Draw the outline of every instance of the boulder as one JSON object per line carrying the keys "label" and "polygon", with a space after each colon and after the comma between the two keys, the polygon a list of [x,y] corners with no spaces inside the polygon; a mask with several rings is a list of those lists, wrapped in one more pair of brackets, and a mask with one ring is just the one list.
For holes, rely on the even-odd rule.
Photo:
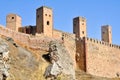
{"label": "boulder", "polygon": [[45,78],[54,77],[54,80],[58,75],[63,74],[69,76],[70,79],[68,80],[75,80],[75,71],[73,61],[71,57],[70,58],[70,54],[66,49],[63,43],[59,43],[58,41],[51,41],[49,45],[49,54],[48,52],[49,56],[48,54],[50,61],[50,65],[46,68],[45,75],[44,73]]}

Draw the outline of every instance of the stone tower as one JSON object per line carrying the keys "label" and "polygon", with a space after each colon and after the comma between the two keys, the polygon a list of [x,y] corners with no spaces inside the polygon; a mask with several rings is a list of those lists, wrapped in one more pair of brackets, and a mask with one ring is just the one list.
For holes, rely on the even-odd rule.
{"label": "stone tower", "polygon": [[19,28],[22,27],[21,21],[21,17],[15,14],[8,14],[6,18],[6,27],[12,30],[17,31],[18,31]]}
{"label": "stone tower", "polygon": [[87,36],[86,25],[86,19],[83,17],[77,17],[73,19],[73,33],[77,35],[76,36],[78,39],[79,37],[82,38]]}
{"label": "stone tower", "polygon": [[40,34],[41,33],[43,33],[45,36],[52,37],[53,31],[53,13],[51,8],[45,6],[41,6],[43,7],[38,8],[36,12],[36,32]]}
{"label": "stone tower", "polygon": [[112,43],[112,31],[111,26],[107,25],[103,25],[105,26],[102,26],[101,32],[102,36],[102,41],[109,42],[107,43]]}

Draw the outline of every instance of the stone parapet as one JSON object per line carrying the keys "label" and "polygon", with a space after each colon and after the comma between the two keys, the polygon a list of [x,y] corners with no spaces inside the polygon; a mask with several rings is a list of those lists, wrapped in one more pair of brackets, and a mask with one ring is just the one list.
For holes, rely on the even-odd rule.
{"label": "stone parapet", "polygon": [[102,41],[95,39],[87,37],[85,37],[86,40],[94,43],[104,45],[110,47],[116,48],[120,49],[120,45],[112,44],[111,44],[107,42]]}

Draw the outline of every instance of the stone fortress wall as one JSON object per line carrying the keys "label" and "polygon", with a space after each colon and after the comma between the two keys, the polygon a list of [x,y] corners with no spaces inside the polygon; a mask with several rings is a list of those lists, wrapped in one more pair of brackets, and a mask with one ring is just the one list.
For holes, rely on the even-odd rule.
{"label": "stone fortress wall", "polygon": [[[43,35],[45,34],[36,34],[36,36],[31,35],[19,32],[12,30],[9,29],[4,27],[5,26],[0,25],[0,35],[2,35],[8,37],[13,38],[14,41],[20,44],[22,44],[28,47],[29,45],[29,48],[43,50],[48,51],[49,47],[49,43],[50,41],[55,39],[57,40],[62,43],[64,42],[65,46],[66,46],[68,51],[70,51],[68,52],[73,54],[70,54],[74,62],[75,65],[75,57],[74,57],[76,52],[75,47],[75,42],[74,38],[75,40],[75,35],[73,34],[63,32],[58,30],[54,30],[55,34],[54,32],[53,38],[55,38],[53,39],[49,37]],[[64,41],[62,39],[63,37]]]}
{"label": "stone fortress wall", "polygon": [[76,51],[76,47],[75,34],[65,32],[58,30],[54,29],[53,32],[53,37],[54,39],[58,39],[62,40],[66,48],[69,52],[74,62],[75,68],[76,66],[76,60],[75,62],[76,58],[75,60]]}
{"label": "stone fortress wall", "polygon": [[31,36],[31,35],[18,32],[17,32],[13,30],[8,29],[3,26],[0,26],[0,35],[2,35],[8,37],[13,38],[14,41],[20,44],[24,44],[25,46],[29,46],[31,48],[35,49],[48,50],[48,46],[50,46],[48,44],[50,40],[51,39],[47,39],[47,37],[45,38],[43,34],[40,35],[42,36],[38,38]]}
{"label": "stone fortress wall", "polygon": [[1,35],[12,38],[17,42],[19,42],[25,45],[29,45],[29,39],[30,35],[22,33],[12,30],[11,30],[7,28],[5,28],[5,27],[0,25],[0,35]]}
{"label": "stone fortress wall", "polygon": [[76,68],[79,69],[83,70],[83,71],[87,72],[86,67],[86,51],[85,40],[80,38],[76,39],[76,57],[75,55],[76,59]]}
{"label": "stone fortress wall", "polygon": [[118,77],[119,74],[120,76],[120,68],[119,70],[120,64],[119,65],[120,61],[120,46],[108,43],[108,42],[101,41],[96,39],[85,37],[82,39],[77,40],[76,50],[77,48],[76,56],[77,54],[76,59],[76,61],[77,67],[81,69],[82,70],[86,71],[86,72],[91,74],[94,75],[98,76],[107,77],[113,78],[114,77]]}
{"label": "stone fortress wall", "polygon": [[86,69],[88,73],[99,76],[106,77],[117,77],[117,75],[120,75],[120,68],[119,70],[120,66],[120,46],[107,43],[108,42],[100,41],[90,38],[85,38],[86,46]]}
{"label": "stone fortress wall", "polygon": [[[109,41],[112,42],[111,30],[112,29],[107,26],[107,28],[103,29],[102,33],[103,41],[96,40],[91,38],[88,38],[86,32],[87,34],[86,27],[86,19],[84,18],[77,17],[73,19],[73,33],[75,34],[65,32],[58,30],[52,28],[54,27],[48,24],[53,24],[52,16],[53,16],[51,11],[51,17],[47,15],[46,11],[52,10],[46,7],[42,7],[38,9],[43,9],[45,12],[40,13],[36,15],[38,21],[39,23],[39,17],[45,17],[50,17],[50,21],[49,18],[47,18],[44,22],[44,24],[41,20],[41,24],[35,24],[42,30],[40,30],[41,32],[40,33],[36,33],[36,26],[33,26],[29,27],[29,26],[22,28],[24,27],[20,27],[20,32],[17,31],[13,29],[13,30],[3,27],[5,26],[0,26],[0,35],[13,38],[15,41],[16,42],[20,44],[24,44],[24,45],[33,49],[45,50],[48,51],[49,47],[49,42],[52,40],[57,40],[61,43],[65,43],[64,44],[66,48],[69,52],[74,62],[76,69],[80,69],[86,72],[97,76],[112,77],[116,77],[116,75],[120,75],[120,69],[119,71],[120,63],[120,46],[116,45],[114,45],[111,43],[109,43]],[[12,16],[10,16],[12,21],[12,23],[10,20],[10,25],[15,23],[15,21],[13,21]],[[18,27],[17,24],[12,27]],[[110,35],[108,36],[104,38],[105,35]],[[46,30],[51,30],[53,31],[48,31]],[[106,41],[105,43],[106,39],[108,39],[107,42]],[[47,21],[47,26],[45,26],[46,24]],[[49,37],[49,33],[51,34]],[[51,29],[48,28],[50,27]],[[24,33],[21,33],[22,32]],[[51,32],[53,33],[50,33]]]}

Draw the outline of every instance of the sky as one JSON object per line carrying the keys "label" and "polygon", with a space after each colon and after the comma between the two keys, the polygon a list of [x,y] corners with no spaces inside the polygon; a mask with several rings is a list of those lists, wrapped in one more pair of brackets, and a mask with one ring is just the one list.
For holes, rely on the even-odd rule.
{"label": "sky", "polygon": [[101,40],[101,26],[104,25],[110,25],[112,28],[112,36],[113,44],[117,44],[120,45],[120,0],[1,0],[0,3],[0,24],[6,26],[6,15],[10,14],[8,13],[13,13],[17,14],[22,17],[22,24],[23,26],[28,25],[36,25],[36,9],[44,5],[45,6],[51,7],[53,9],[54,27],[56,29],[61,30],[63,31],[72,33],[73,31],[73,18],[79,16],[85,17],[87,20],[87,36],[93,38],[100,40]]}

